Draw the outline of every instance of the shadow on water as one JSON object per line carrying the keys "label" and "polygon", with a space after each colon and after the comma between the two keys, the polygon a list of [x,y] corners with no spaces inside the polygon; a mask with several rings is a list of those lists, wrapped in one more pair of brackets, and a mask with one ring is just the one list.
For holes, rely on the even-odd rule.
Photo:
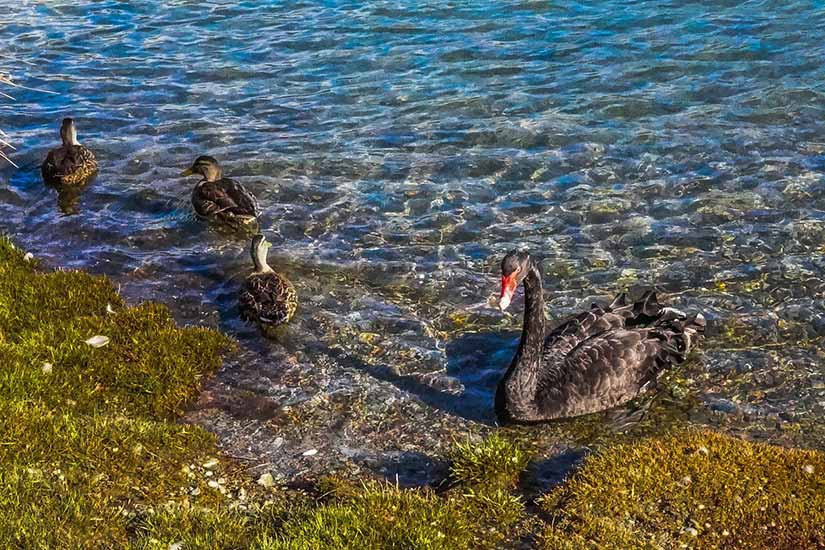
{"label": "shadow on water", "polygon": [[390,482],[404,488],[432,487],[437,489],[449,478],[450,466],[449,461],[431,456],[425,453],[414,451],[405,452],[390,452],[382,456],[375,466],[368,465],[373,470]]}
{"label": "shadow on water", "polygon": [[[372,365],[340,350],[324,347],[318,351],[327,355],[343,366],[363,371],[380,380],[391,383],[399,389],[416,396],[429,406],[448,414],[490,426],[497,425],[493,404],[497,383],[513,354],[518,342],[517,332],[502,333],[478,333],[461,336],[449,342],[446,349],[447,361],[446,376],[427,378],[421,376],[401,374],[386,364]],[[451,391],[452,381],[457,381],[461,391]]]}
{"label": "shadow on water", "polygon": [[519,493],[525,496],[528,501],[540,495],[546,494],[550,490],[564,481],[579,467],[588,453],[586,449],[580,448],[568,450],[546,459],[531,461],[519,478]]}

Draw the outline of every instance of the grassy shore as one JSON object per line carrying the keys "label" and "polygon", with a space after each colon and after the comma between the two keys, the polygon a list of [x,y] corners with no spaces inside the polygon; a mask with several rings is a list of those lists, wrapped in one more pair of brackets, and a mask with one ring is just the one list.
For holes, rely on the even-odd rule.
{"label": "grassy shore", "polygon": [[165,306],[149,303],[128,308],[107,279],[78,272],[41,270],[35,260],[0,238],[0,546],[4,548],[258,548],[262,549],[349,548],[501,548],[523,541],[545,548],[681,548],[814,548],[825,544],[825,457],[820,453],[753,444],[718,434],[692,430],[603,448],[592,454],[571,478],[532,506],[519,492],[519,482],[531,457],[503,434],[475,443],[458,443],[452,455],[451,481],[443,491],[401,489],[375,479],[353,482],[334,477],[318,480],[317,498],[258,485],[241,467],[219,453],[213,435],[177,421],[182,409],[198,392],[202,378],[215,371],[235,344],[220,333],[204,329],[177,327]]}

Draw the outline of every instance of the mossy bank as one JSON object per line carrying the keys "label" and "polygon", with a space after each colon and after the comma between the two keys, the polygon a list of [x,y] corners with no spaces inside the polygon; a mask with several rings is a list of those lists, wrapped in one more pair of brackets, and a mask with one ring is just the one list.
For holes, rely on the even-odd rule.
{"label": "mossy bank", "polygon": [[533,503],[521,492],[533,457],[503,432],[483,440],[458,442],[451,457],[451,475],[440,489],[404,489],[376,480],[320,479],[312,496],[254,483],[242,466],[220,455],[213,435],[177,421],[179,415],[199,389],[201,380],[219,367],[223,356],[235,347],[231,340],[212,330],[176,327],[166,307],[151,302],[128,308],[108,280],[79,272],[44,270],[28,255],[0,238],[0,546],[7,548],[278,548],[499,548],[504,547],[597,548],[815,548],[824,545],[825,459],[821,453],[760,445],[713,433],[689,430],[644,440],[610,445],[592,453],[570,479]]}

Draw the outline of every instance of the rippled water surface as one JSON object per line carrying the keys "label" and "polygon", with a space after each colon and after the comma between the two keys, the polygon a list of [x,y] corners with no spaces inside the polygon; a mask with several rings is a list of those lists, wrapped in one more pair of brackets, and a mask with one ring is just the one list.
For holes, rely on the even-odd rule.
{"label": "rippled water surface", "polygon": [[[542,262],[550,318],[558,318],[625,289],[658,288],[677,307],[707,313],[708,337],[699,353],[652,392],[621,409],[576,421],[517,431],[550,449],[569,443],[580,445],[630,429],[643,432],[673,422],[706,424],[776,442],[824,447],[825,394],[823,269],[825,265],[825,13],[822,2],[612,2],[170,2],[21,2],[0,6],[1,65],[24,84],[57,92],[14,91],[17,102],[0,102],[0,126],[17,142],[16,169],[4,164],[0,177],[0,228],[49,264],[109,274],[132,300],[156,299],[169,304],[180,321],[221,327],[244,344],[198,401],[189,418],[217,431],[233,454],[258,458],[285,476],[312,475],[333,465],[380,472],[416,482],[438,468],[436,458],[454,437],[493,429],[492,392],[517,343],[521,300],[507,317],[490,307],[502,254],[515,246],[529,247]],[[195,181],[176,175],[201,153],[209,153],[260,198],[273,262],[293,279],[302,298],[298,316],[278,342],[267,342],[237,320],[235,293],[251,267],[245,241],[214,231],[193,217],[188,198]],[[96,181],[78,197],[60,197],[40,182],[38,165],[58,139],[59,119],[75,116],[82,141],[96,152],[102,168]]]}

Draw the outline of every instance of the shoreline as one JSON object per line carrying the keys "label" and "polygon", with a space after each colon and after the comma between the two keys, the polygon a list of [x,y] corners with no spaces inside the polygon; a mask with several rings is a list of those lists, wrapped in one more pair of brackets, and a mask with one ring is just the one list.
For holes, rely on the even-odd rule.
{"label": "shoreline", "polygon": [[[0,350],[10,368],[3,379],[6,444],[0,448],[0,462],[6,466],[2,485],[18,500],[0,502],[0,537],[11,546],[118,544],[135,548],[165,548],[181,542],[184,548],[328,548],[404,546],[417,548],[576,547],[587,542],[618,548],[649,542],[707,548],[729,543],[746,546],[814,548],[825,542],[821,527],[825,522],[825,453],[749,443],[730,436],[689,428],[647,437],[630,436],[607,442],[588,454],[551,453],[520,437],[518,430],[494,429],[486,438],[461,441],[435,459],[442,466],[433,487],[404,488],[370,474],[355,476],[325,470],[312,478],[306,490],[287,490],[290,480],[277,480],[268,472],[250,471],[244,461],[221,454],[215,436],[193,425],[178,422],[200,395],[202,380],[212,376],[237,345],[211,329],[177,327],[166,307],[150,302],[128,307],[106,278],[73,271],[41,271],[35,258],[0,241]],[[669,502],[670,512],[652,514],[646,503]],[[764,479],[755,487],[750,479]]]}

